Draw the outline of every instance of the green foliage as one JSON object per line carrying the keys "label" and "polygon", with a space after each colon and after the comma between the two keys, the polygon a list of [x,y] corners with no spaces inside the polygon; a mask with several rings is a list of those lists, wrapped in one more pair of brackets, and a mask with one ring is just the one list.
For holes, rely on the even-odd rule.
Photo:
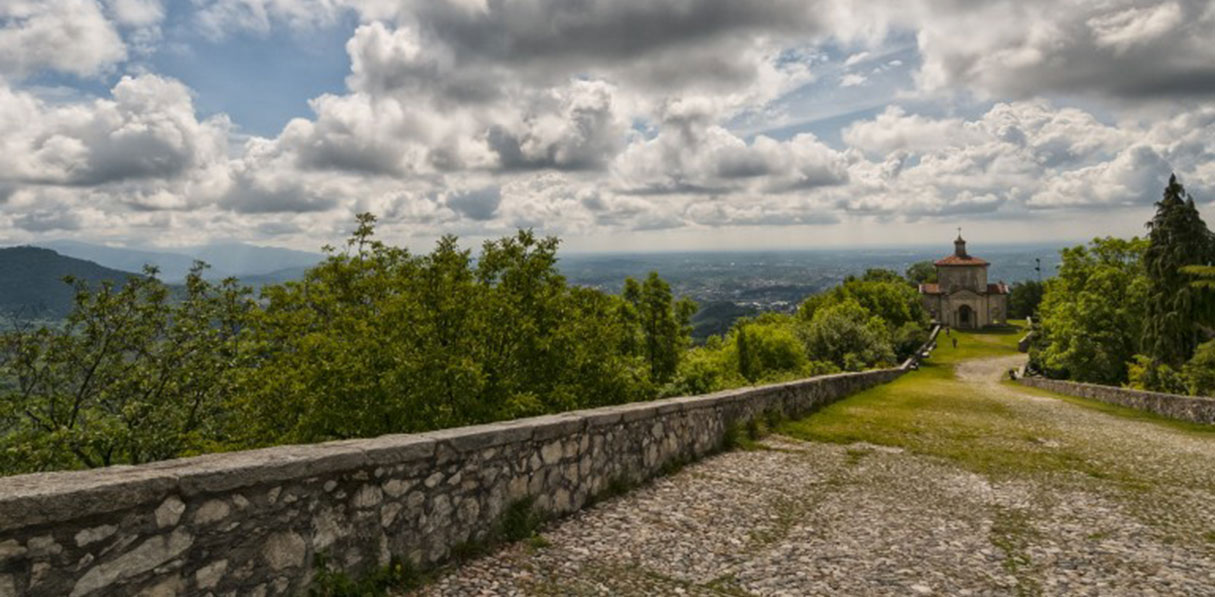
{"label": "green foliage", "polygon": [[904,283],[905,279],[893,270],[878,268],[868,268],[860,280],[867,282],[887,282]]}
{"label": "green foliage", "polygon": [[893,346],[896,358],[902,361],[916,354],[917,350],[927,342],[930,335],[929,331],[922,326],[914,322],[907,322],[898,328],[893,335]]}
{"label": "green foliage", "polygon": [[1183,374],[1186,380],[1188,388],[1190,394],[1201,396],[1215,396],[1215,339],[1199,345],[1193,357],[1183,366]]}
{"label": "green foliage", "polygon": [[908,267],[904,275],[910,283],[917,286],[923,283],[936,283],[938,280],[936,269],[932,261],[925,260],[917,262]]}
{"label": "green foliage", "polygon": [[1193,199],[1172,175],[1161,201],[1156,203],[1157,211],[1152,221],[1147,224],[1149,231],[1149,244],[1143,255],[1144,266],[1150,285],[1146,296],[1142,343],[1143,351],[1157,361],[1173,366],[1179,366],[1191,356],[1202,338],[1199,323],[1208,320],[1215,311],[1215,297],[1208,296],[1193,285],[1193,281],[1182,269],[1187,266],[1210,266],[1215,259],[1215,238],[1200,217]]}
{"label": "green foliage", "polygon": [[1175,394],[1188,394],[1187,380],[1183,374],[1166,364],[1157,361],[1145,355],[1136,355],[1128,365],[1129,386],[1138,389]]}
{"label": "green foliage", "polygon": [[652,271],[642,284],[631,278],[626,279],[622,295],[627,305],[626,319],[640,327],[640,337],[627,344],[631,351],[644,357],[649,367],[650,377],[656,384],[663,384],[671,380],[677,370],[680,357],[690,344],[690,319],[697,309],[694,301],[686,298],[675,301],[669,285]]}
{"label": "green foliage", "polygon": [[759,377],[757,371],[756,361],[751,352],[748,341],[747,326],[745,324],[739,325],[734,335],[736,340],[735,344],[736,348],[739,374],[749,382],[753,382]]}
{"label": "green foliage", "polygon": [[1038,316],[1038,310],[1043,298],[1045,290],[1045,283],[1034,280],[1015,282],[1010,288],[1008,302],[1009,318],[1021,319]]}
{"label": "green foliage", "polygon": [[868,311],[871,315],[880,318],[895,330],[910,321],[927,328],[929,318],[923,307],[917,290],[906,283],[896,276],[892,279],[893,272],[888,272],[889,275],[876,274],[860,279],[853,277],[846,279],[842,284],[822,293],[809,297],[799,308],[798,315],[807,321],[811,321],[818,310],[845,302],[854,301]]}
{"label": "green foliage", "polygon": [[168,287],[155,278],[156,270],[150,267],[144,277],[130,277],[120,289],[107,282],[95,289],[75,280],[76,306],[61,328],[19,329],[0,336],[0,379],[9,379],[0,389],[0,471],[8,473],[140,463],[198,452],[211,447],[226,421],[221,402],[237,382],[233,373],[242,366],[248,351],[241,323],[252,306],[246,292],[230,280],[215,284],[203,280],[201,263],[190,272],[181,301],[170,302]]}
{"label": "green foliage", "polygon": [[1087,246],[1064,249],[1058,275],[1047,282],[1043,301],[1040,307],[1041,327],[1030,355],[1035,365],[1056,377],[1064,377],[1079,381],[1118,385],[1128,381],[1127,363],[1138,352],[1139,336],[1144,315],[1143,305],[1149,284],[1140,259],[1147,247],[1147,241],[1136,238],[1128,240],[1108,238],[1094,240]]}
{"label": "green foliage", "polygon": [[1210,266],[1190,265],[1182,268],[1182,272],[1192,277],[1191,285],[1198,289],[1209,290],[1215,290],[1215,266]]}
{"label": "green foliage", "polygon": [[378,597],[410,590],[419,587],[422,583],[422,577],[411,561],[393,558],[389,564],[358,578],[352,577],[343,571],[330,568],[326,555],[318,554],[315,558],[314,565],[316,572],[308,592],[311,597]]}
{"label": "green foliage", "polygon": [[534,507],[534,498],[528,497],[513,502],[507,506],[499,521],[499,535],[504,541],[512,542],[530,538],[536,535],[544,522],[544,518]]}
{"label": "green foliage", "polygon": [[887,320],[873,314],[856,300],[850,298],[836,304],[816,309],[805,332],[805,341],[808,352],[819,359],[829,362],[844,370],[855,371],[874,366],[891,364],[896,359],[889,339],[890,335]]}
{"label": "green foliage", "polygon": [[201,277],[201,263],[181,290],[172,292],[150,272],[118,286],[76,284],[76,308],[60,328],[23,327],[0,334],[0,471],[7,473],[143,462],[209,451],[421,431],[647,399],[660,395],[704,393],[725,388],[886,365],[921,343],[927,318],[913,289],[893,271],[872,270],[806,302],[797,316],[771,313],[737,321],[727,332],[691,349],[689,321],[697,306],[674,297],[668,284],[652,272],[644,281],[627,280],[621,296],[569,285],[556,269],[558,240],[538,238],[528,231],[484,244],[476,257],[450,236],[442,238],[431,253],[417,255],[374,239],[375,217],[361,213],[357,229],[341,251],[326,247],[327,258],[298,281],[264,287],[257,302],[233,280],[210,284]]}
{"label": "green foliage", "polygon": [[[264,357],[249,375],[235,406],[246,418],[238,445],[306,442],[435,429],[648,398],[653,387],[638,359],[623,350],[640,333],[626,317],[630,304],[597,291],[567,285],[556,269],[556,238],[538,239],[528,232],[486,243],[474,265],[470,252],[459,248],[454,237],[443,238],[432,253],[418,257],[371,239],[373,219],[365,215],[345,254],[333,253],[301,281],[265,289],[266,306],[250,326]],[[659,299],[648,297],[647,308]]]}

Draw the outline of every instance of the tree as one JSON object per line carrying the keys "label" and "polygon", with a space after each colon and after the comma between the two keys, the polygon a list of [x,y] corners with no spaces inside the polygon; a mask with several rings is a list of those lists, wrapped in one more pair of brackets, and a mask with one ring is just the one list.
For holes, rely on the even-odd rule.
{"label": "tree", "polygon": [[1139,335],[1143,320],[1143,302],[1148,283],[1143,271],[1142,257],[1148,242],[1137,238],[1126,240],[1109,237],[1094,240],[1087,246],[1064,249],[1058,275],[1047,281],[1040,309],[1041,328],[1030,354],[1035,366],[1053,376],[1089,382],[1117,385],[1127,381],[1127,364],[1138,351]]}
{"label": "tree", "polygon": [[1191,394],[1201,396],[1215,397],[1215,339],[1199,345],[1190,361],[1183,367],[1183,374]]}
{"label": "tree", "polygon": [[738,371],[741,376],[749,382],[753,382],[758,377],[753,357],[749,346],[747,330],[745,322],[736,327],[735,336],[735,341],[738,365]]}
{"label": "tree", "polygon": [[670,287],[656,272],[651,272],[643,283],[638,283],[630,278],[626,280],[623,297],[631,306],[640,331],[639,349],[649,366],[651,380],[659,385],[671,380],[677,370],[680,356],[689,347],[691,330],[690,319],[696,311],[696,302],[686,298],[674,300]]}
{"label": "tree", "polygon": [[243,424],[232,431],[235,446],[317,441],[427,430],[651,398],[654,390],[642,359],[621,349],[630,345],[637,321],[626,320],[626,301],[598,290],[569,286],[556,268],[557,239],[538,238],[528,231],[484,244],[476,259],[451,236],[440,239],[430,254],[415,256],[372,239],[374,218],[365,215],[343,254],[335,251],[301,280],[264,289],[265,307],[250,324],[260,354],[233,409],[241,414]]}
{"label": "tree", "polygon": [[893,363],[894,353],[889,341],[888,323],[872,313],[853,298],[815,311],[804,333],[804,340],[810,359],[830,362],[841,369],[854,371],[877,365]]}
{"label": "tree", "polygon": [[860,280],[870,282],[903,282],[904,280],[896,271],[888,269],[878,268],[868,268]]}
{"label": "tree", "polygon": [[1014,283],[1011,287],[1008,300],[1009,306],[1009,317],[1017,319],[1022,319],[1027,317],[1036,316],[1044,294],[1045,286],[1043,282],[1032,280],[1027,280]]}
{"label": "tree", "polygon": [[1142,344],[1145,354],[1160,362],[1177,368],[1190,358],[1201,339],[1199,323],[1209,317],[1215,304],[1197,288],[1183,270],[1187,266],[1210,266],[1215,259],[1215,238],[1200,217],[1194,201],[1174,176],[1170,177],[1161,201],[1156,203],[1157,212],[1152,220],[1147,223],[1149,244],[1143,256],[1145,270],[1149,283],[1142,332]]}
{"label": "tree", "polygon": [[1181,373],[1168,365],[1157,361],[1145,355],[1136,355],[1128,365],[1128,385],[1133,388],[1151,391],[1183,395],[1189,392],[1186,377]]}
{"label": "tree", "polygon": [[914,285],[926,283],[935,283],[938,281],[936,269],[932,261],[925,260],[917,262],[908,267],[905,273],[905,277]]}
{"label": "tree", "polygon": [[812,321],[817,310],[851,301],[857,302],[871,314],[881,319],[895,329],[911,321],[927,329],[929,319],[916,289],[909,286],[904,281],[887,279],[869,280],[848,278],[842,284],[822,293],[809,297],[799,306],[798,315],[805,321]]}
{"label": "tree", "polygon": [[0,378],[12,381],[0,390],[0,472],[5,473],[143,463],[213,449],[227,420],[222,405],[234,390],[248,353],[244,322],[253,305],[246,290],[230,279],[215,284],[202,279],[203,264],[197,262],[188,276],[181,296],[174,300],[168,287],[156,278],[156,268],[146,268],[144,276],[131,277],[119,288],[106,282],[96,289],[70,279],[76,289],[75,308],[60,328],[18,329],[0,336]]}
{"label": "tree", "polygon": [[1215,266],[1206,266],[1192,265],[1181,268],[1184,273],[1192,277],[1192,285],[1196,288],[1207,290],[1215,290]]}

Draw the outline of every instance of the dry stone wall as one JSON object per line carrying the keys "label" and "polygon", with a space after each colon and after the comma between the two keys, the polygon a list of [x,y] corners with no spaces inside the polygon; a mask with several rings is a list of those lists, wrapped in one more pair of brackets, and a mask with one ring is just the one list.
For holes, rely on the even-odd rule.
{"label": "dry stone wall", "polygon": [[314,577],[314,557],[322,553],[332,565],[358,575],[401,555],[425,567],[442,561],[461,543],[483,539],[494,530],[504,509],[518,499],[533,498],[535,508],[554,517],[576,511],[616,480],[637,482],[658,474],[667,463],[696,459],[718,449],[728,429],[772,410],[796,417],[862,389],[893,380],[911,363],[900,368],[826,376],[801,381],[432,432],[209,455],[136,466],[0,478],[0,597],[19,595],[83,597],[89,595],[276,595],[301,593]]}
{"label": "dry stone wall", "polygon": [[1215,424],[1215,398],[1187,396],[1145,391],[1118,387],[1058,380],[1036,377],[1023,377],[1018,380],[1025,385],[1056,392],[1150,412],[1170,418],[1198,423]]}

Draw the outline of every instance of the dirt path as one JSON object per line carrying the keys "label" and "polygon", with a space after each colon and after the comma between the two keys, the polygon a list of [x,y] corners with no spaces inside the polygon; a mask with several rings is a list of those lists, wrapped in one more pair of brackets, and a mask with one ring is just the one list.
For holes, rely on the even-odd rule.
{"label": "dirt path", "polygon": [[543,532],[543,541],[522,542],[461,567],[425,588],[425,595],[514,594],[571,595],[838,595],[1215,595],[1215,434],[1192,433],[1157,423],[1118,417],[998,381],[1023,356],[962,362],[957,368],[948,399],[981,401],[984,406],[964,420],[939,419],[937,425],[974,431],[973,450],[996,455],[1021,454],[1028,465],[977,470],[974,458],[956,459],[939,455],[920,442],[907,449],[861,443],[846,445],[769,436],[761,450],[732,452],[702,461],[638,490],[575,515]]}

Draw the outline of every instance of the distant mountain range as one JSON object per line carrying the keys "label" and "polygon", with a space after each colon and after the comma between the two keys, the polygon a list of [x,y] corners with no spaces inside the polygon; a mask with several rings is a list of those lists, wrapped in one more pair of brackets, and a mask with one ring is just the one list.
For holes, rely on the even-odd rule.
{"label": "distant mountain range", "polygon": [[159,278],[169,284],[181,284],[196,259],[210,264],[205,277],[216,279],[235,276],[244,284],[257,288],[261,286],[301,278],[307,270],[323,258],[320,254],[242,244],[217,244],[183,249],[178,252],[118,248],[66,240],[42,242],[39,246],[0,247],[0,316],[16,315],[22,319],[60,319],[70,312],[74,303],[74,289],[62,280],[69,275],[95,286],[104,280],[119,283],[142,271],[146,264],[159,268]]}
{"label": "distant mountain range", "polygon": [[307,269],[323,259],[321,254],[271,247],[265,247],[240,243],[222,243],[176,249],[171,251],[112,247],[69,240],[56,240],[38,243],[37,246],[52,249],[63,256],[90,261],[105,267],[132,272],[141,272],[146,264],[159,268],[159,277],[166,282],[175,283],[184,279],[196,259],[210,264],[205,277],[217,279],[233,276],[255,286],[297,278]]}
{"label": "distant mountain range", "polygon": [[58,319],[64,317],[73,309],[75,293],[73,287],[62,280],[70,275],[95,287],[103,281],[122,282],[134,274],[105,267],[89,261],[67,257],[45,248],[22,246],[0,249],[0,315],[14,315],[22,319]]}

